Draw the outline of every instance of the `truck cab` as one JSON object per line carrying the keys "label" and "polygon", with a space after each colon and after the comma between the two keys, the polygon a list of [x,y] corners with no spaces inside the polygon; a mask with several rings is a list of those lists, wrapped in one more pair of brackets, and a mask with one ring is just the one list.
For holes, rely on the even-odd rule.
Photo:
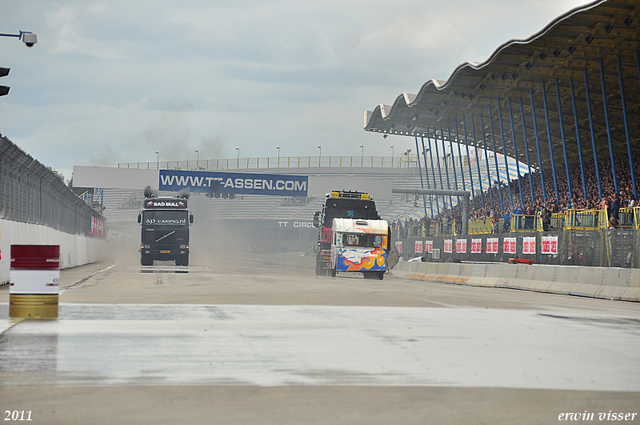
{"label": "truck cab", "polygon": [[315,213],[313,221],[313,225],[319,229],[317,248],[316,265],[316,275],[330,275],[333,273],[331,265],[331,249],[333,220],[336,218],[345,218],[371,220],[376,220],[380,219],[378,212],[377,214],[375,203],[369,194],[361,192],[349,191],[340,191],[336,190],[326,195],[322,210]]}
{"label": "truck cab", "polygon": [[189,225],[193,223],[193,217],[187,209],[187,200],[183,198],[148,198],[144,200],[143,210],[138,217],[138,222],[141,226],[141,265],[146,266],[153,265],[154,260],[163,261],[175,261],[176,266],[187,266],[189,262]]}
{"label": "truck cab", "polygon": [[331,259],[331,275],[335,276],[340,272],[362,272],[365,278],[376,278],[382,280],[387,268],[387,260],[390,246],[389,225],[385,220],[334,218],[332,226]]}

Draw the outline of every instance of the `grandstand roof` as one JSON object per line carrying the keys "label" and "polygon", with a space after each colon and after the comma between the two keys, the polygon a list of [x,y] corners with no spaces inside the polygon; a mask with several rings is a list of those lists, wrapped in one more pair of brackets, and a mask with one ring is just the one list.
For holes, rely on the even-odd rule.
{"label": "grandstand roof", "polygon": [[614,152],[626,154],[628,140],[632,150],[640,144],[640,67],[639,49],[640,0],[598,0],[586,6],[574,9],[556,19],[540,32],[525,40],[512,40],[502,45],[483,63],[464,63],[457,67],[447,81],[428,80],[416,94],[401,93],[392,105],[379,105],[372,111],[365,111],[365,131],[433,138],[449,140],[449,133],[454,141],[483,147],[486,139],[487,149],[493,150],[492,141],[502,147],[501,124],[503,128],[507,155],[524,160],[525,139],[531,154],[531,166],[538,164],[535,146],[536,134],[539,141],[543,168],[549,166],[549,133],[557,162],[562,157],[563,134],[566,142],[567,159],[570,164],[578,162],[578,139],[584,160],[593,159],[591,125],[599,158],[609,158],[609,133]]}

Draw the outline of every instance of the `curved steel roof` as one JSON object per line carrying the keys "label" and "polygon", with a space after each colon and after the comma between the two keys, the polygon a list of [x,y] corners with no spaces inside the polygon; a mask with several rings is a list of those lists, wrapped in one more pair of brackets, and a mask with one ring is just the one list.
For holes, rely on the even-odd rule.
{"label": "curved steel roof", "polygon": [[531,166],[538,164],[535,145],[537,136],[540,145],[542,164],[546,169],[549,165],[549,134],[556,160],[562,158],[563,137],[566,144],[567,162],[578,162],[579,142],[584,161],[593,159],[592,136],[599,158],[609,157],[609,134],[614,152],[627,153],[629,147],[636,150],[640,142],[640,67],[639,49],[640,0],[598,0],[586,6],[575,9],[559,17],[538,33],[526,40],[513,40],[501,45],[485,63],[464,63],[457,67],[447,81],[428,80],[416,94],[402,93],[391,106],[379,105],[372,111],[365,111],[365,131],[433,138],[457,141],[471,145],[485,146],[493,151],[493,141],[501,146],[504,133],[507,156],[517,156],[524,162],[524,147],[528,146]]}

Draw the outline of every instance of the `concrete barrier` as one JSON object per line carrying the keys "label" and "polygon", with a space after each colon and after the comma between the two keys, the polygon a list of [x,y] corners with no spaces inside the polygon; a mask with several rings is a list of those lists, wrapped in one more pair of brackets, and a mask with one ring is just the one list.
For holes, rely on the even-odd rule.
{"label": "concrete barrier", "polygon": [[535,268],[535,272],[534,279],[529,288],[529,290],[540,292],[548,292],[550,287],[552,286],[555,281],[556,275],[556,266],[540,266],[529,266]]}
{"label": "concrete barrier", "polygon": [[560,294],[640,302],[640,269],[632,269],[568,266],[533,265],[494,263],[399,263],[394,270],[394,275],[410,279],[477,286],[508,288]]}
{"label": "concrete barrier", "polygon": [[486,276],[488,264],[484,263],[480,263],[476,264],[470,264],[471,268],[470,275],[467,281],[467,285],[480,286],[484,286],[483,282]]}
{"label": "concrete barrier", "polygon": [[514,282],[517,277],[517,273],[518,265],[509,265],[512,267],[504,267],[504,265],[500,264],[500,276],[496,280],[495,287],[512,288],[514,287]]}
{"label": "concrete barrier", "polygon": [[[552,284],[548,289],[548,292],[559,294],[572,294],[572,290],[576,290],[579,288],[573,289],[576,287],[578,270],[580,268],[576,266],[554,266],[555,270],[555,278]],[[589,288],[585,294],[573,294],[576,295],[595,296],[595,292],[589,293],[590,290],[594,291],[598,288]]]}
{"label": "concrete barrier", "polygon": [[45,226],[0,219],[0,284],[7,284],[10,279],[10,245],[60,245],[60,269],[64,269],[94,262],[104,258],[107,252],[107,244],[103,239],[65,233]]}
{"label": "concrete barrier", "polygon": [[482,286],[489,287],[495,287],[496,283],[501,276],[503,264],[493,263],[487,264],[487,270],[486,275],[484,280],[483,278]]}
{"label": "concrete barrier", "polygon": [[525,290],[529,290],[533,283],[535,276],[536,272],[536,268],[529,265],[519,264],[515,265],[517,272],[516,279],[512,283],[512,288],[516,289]]}

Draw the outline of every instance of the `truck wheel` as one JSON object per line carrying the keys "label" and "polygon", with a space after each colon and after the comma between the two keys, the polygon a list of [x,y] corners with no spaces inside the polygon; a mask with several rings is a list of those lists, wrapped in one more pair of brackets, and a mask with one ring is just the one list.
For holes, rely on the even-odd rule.
{"label": "truck wheel", "polygon": [[144,266],[152,266],[153,264],[153,260],[148,257],[144,256],[142,256],[141,259],[141,265]]}
{"label": "truck wheel", "polygon": [[335,278],[337,274],[337,273],[336,269],[332,269],[330,272],[330,276]]}
{"label": "truck wheel", "polygon": [[320,262],[316,262],[316,272],[315,272],[317,276],[320,276],[324,274],[324,272],[321,267],[321,263]]}
{"label": "truck wheel", "polygon": [[384,272],[379,272],[378,274],[378,278],[379,280],[383,280],[384,276]]}

